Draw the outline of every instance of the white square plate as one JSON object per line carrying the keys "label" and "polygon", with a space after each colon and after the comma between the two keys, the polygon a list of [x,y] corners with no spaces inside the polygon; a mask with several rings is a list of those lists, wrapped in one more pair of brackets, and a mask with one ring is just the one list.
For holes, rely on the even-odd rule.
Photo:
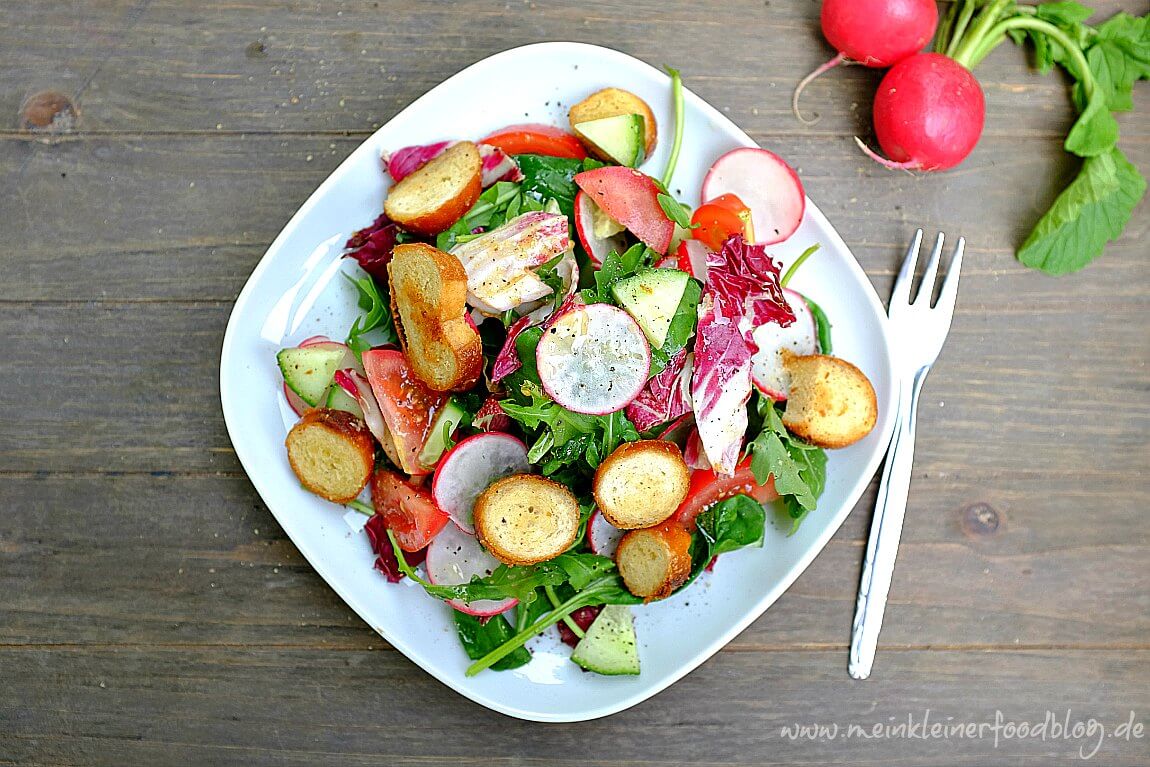
{"label": "white square plate", "polygon": [[[455,634],[449,609],[408,581],[393,586],[372,569],[373,557],[359,517],[303,491],[287,463],[283,438],[296,419],[284,402],[274,355],[281,348],[318,332],[342,339],[356,313],[354,292],[337,273],[351,267],[339,256],[346,237],[378,216],[388,183],[378,161],[382,150],[452,138],[477,138],[510,123],[537,122],[566,125],[566,108],[600,87],[617,86],[637,93],[652,106],[661,127],[659,147],[645,168],[658,175],[666,163],[673,123],[669,79],[663,72],[620,52],[586,44],[552,42],[525,46],[494,55],[453,76],[410,105],[357,148],[302,206],[269,248],[238,297],[224,339],[221,362],[221,396],[226,423],[237,454],[260,495],[301,552],[338,594],[376,631],[418,665],[464,696],[510,716],[539,721],[579,721],[612,714],[645,700],[690,672],[760,616],[813,560],[852,509],[877,468],[890,437],[895,397],[884,311],[868,279],[838,234],[810,200],[798,233],[771,251],[786,265],[812,242],[823,248],[797,275],[794,286],[821,304],[834,324],[835,352],[859,366],[872,380],[880,402],[878,426],[866,440],[830,455],[827,486],[818,506],[793,537],[769,527],[763,548],[729,554],[685,594],[635,610],[643,673],[635,677],[606,677],[585,673],[568,660],[569,650],[547,636],[531,643],[535,660],[517,670],[464,677],[467,660]],[[691,92],[686,92],[685,140],[672,187],[687,204],[696,205],[703,174],[718,156],[736,146],[756,146],[737,126]],[[854,573],[845,573],[843,589],[853,588]]]}

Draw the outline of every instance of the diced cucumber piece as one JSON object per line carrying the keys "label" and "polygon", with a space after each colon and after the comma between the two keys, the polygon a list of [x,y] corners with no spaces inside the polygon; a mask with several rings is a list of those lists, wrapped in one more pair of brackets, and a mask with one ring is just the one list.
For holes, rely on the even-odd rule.
{"label": "diced cucumber piece", "polygon": [[615,299],[639,324],[653,347],[661,349],[690,277],[686,272],[673,269],[651,269],[617,282],[612,289]]}
{"label": "diced cucumber piece", "polygon": [[362,409],[356,399],[352,397],[343,389],[337,385],[331,385],[326,402],[326,407],[330,409],[341,410],[352,414],[361,419],[364,417]]}
{"label": "diced cucumber piece", "polygon": [[455,398],[449,398],[435,416],[426,441],[422,448],[418,457],[419,463],[426,467],[434,466],[439,460],[445,450],[447,442],[467,413]]}
{"label": "diced cucumber piece", "polygon": [[575,132],[602,152],[621,165],[636,167],[645,159],[645,121],[643,116],[636,114],[624,114],[578,123],[573,126]]}
{"label": "diced cucumber piece", "polygon": [[572,652],[571,660],[584,669],[605,675],[638,675],[641,671],[633,619],[629,607],[622,605],[607,605],[600,613]]}
{"label": "diced cucumber piece", "polygon": [[277,355],[277,360],[286,384],[294,392],[307,404],[314,407],[323,404],[325,394],[346,351],[342,348],[332,349],[315,346],[310,347],[283,349]]}

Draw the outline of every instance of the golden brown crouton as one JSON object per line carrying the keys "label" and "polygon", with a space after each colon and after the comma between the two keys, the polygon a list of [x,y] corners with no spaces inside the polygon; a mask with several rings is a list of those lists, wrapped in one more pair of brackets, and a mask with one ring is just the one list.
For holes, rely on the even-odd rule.
{"label": "golden brown crouton", "polygon": [[613,159],[603,153],[575,129],[576,124],[620,115],[638,114],[644,118],[644,141],[646,156],[650,157],[654,150],[657,142],[657,126],[654,114],[646,102],[634,94],[618,88],[607,88],[594,93],[570,108],[569,113],[569,120],[575,133],[587,147],[591,153],[606,161]]}
{"label": "golden brown crouton", "polygon": [[691,533],[681,524],[672,520],[655,527],[630,531],[620,540],[615,557],[618,569],[630,593],[650,601],[667,597],[689,577],[691,566],[690,548],[692,540]]}
{"label": "golden brown crouton", "polygon": [[679,448],[671,442],[659,440],[645,440],[622,444],[599,465],[594,477],[593,492],[598,508],[610,524],[621,529],[635,529],[649,527],[661,523],[673,514],[686,497],[691,476]]}
{"label": "golden brown crouton", "polygon": [[330,501],[343,504],[351,501],[363,490],[371,476],[374,463],[375,442],[364,422],[347,412],[324,408],[317,408],[306,413],[287,435],[286,444],[289,462],[300,482],[306,489]]}
{"label": "golden brown crouton", "polygon": [[384,213],[403,228],[418,233],[433,235],[449,228],[476,202],[481,191],[481,160],[476,144],[469,142],[458,142],[392,187],[384,203]]}
{"label": "golden brown crouton", "polygon": [[507,477],[494,483],[481,494],[474,505],[474,524],[479,541],[495,557],[506,564],[526,565],[548,560],[564,552],[574,541],[580,522],[580,511],[577,499],[565,486],[539,476],[521,474]]}
{"label": "golden brown crouton", "polygon": [[826,355],[797,355],[783,351],[783,364],[791,379],[790,394],[782,420],[790,431],[815,445],[826,448],[842,448],[854,443],[869,434],[877,421],[877,399],[871,382],[857,367],[839,358]]}
{"label": "golden brown crouton", "polygon": [[401,343],[413,372],[430,389],[443,392],[464,390],[471,387],[482,373],[483,361],[481,338],[475,328],[466,318],[467,277],[463,267],[456,257],[425,244],[415,243],[396,246],[388,268],[392,304]]}

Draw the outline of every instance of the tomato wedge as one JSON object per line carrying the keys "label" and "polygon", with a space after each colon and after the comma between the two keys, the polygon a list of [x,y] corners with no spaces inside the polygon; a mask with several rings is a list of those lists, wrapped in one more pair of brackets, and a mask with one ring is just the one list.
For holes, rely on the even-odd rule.
{"label": "tomato wedge", "polygon": [[536,154],[575,159],[583,159],[587,157],[586,150],[578,138],[554,126],[533,123],[508,126],[482,139],[480,143],[497,147],[509,155],[526,154]]}
{"label": "tomato wedge", "polygon": [[717,252],[729,237],[735,234],[742,234],[749,243],[754,241],[751,210],[735,194],[725,194],[700,206],[692,216],[692,223],[699,225],[694,231],[694,239],[702,241]]}
{"label": "tomato wedge", "polygon": [[362,359],[366,375],[395,445],[395,454],[398,458],[399,467],[410,476],[428,474],[432,470],[419,464],[418,456],[425,442],[434,414],[444,403],[446,395],[429,390],[415,377],[403,352],[397,349],[377,348],[363,353]]}
{"label": "tomato wedge", "polygon": [[401,549],[410,552],[421,551],[446,525],[451,518],[436,506],[428,489],[424,487],[417,487],[406,481],[401,475],[386,469],[377,469],[372,478],[371,487],[373,505],[377,514],[381,516],[386,528],[393,532]]}
{"label": "tomato wedge", "polygon": [[711,469],[693,471],[687,496],[674,515],[676,519],[689,526],[693,525],[697,515],[712,505],[735,495],[744,494],[748,495],[761,503],[766,503],[779,498],[774,486],[773,476],[765,485],[758,485],[750,468],[750,456],[736,466],[736,472],[731,476],[719,475]]}

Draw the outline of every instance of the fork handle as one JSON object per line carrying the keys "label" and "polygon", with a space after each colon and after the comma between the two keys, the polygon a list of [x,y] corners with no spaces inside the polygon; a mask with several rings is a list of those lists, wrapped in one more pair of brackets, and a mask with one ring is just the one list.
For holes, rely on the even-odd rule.
{"label": "fork handle", "polygon": [[865,556],[852,630],[848,670],[853,679],[864,679],[869,676],[876,651],[879,634],[894,570],[896,556],[901,535],[911,480],[918,400],[929,366],[923,366],[909,384],[904,383],[900,390],[895,432],[887,454]]}

